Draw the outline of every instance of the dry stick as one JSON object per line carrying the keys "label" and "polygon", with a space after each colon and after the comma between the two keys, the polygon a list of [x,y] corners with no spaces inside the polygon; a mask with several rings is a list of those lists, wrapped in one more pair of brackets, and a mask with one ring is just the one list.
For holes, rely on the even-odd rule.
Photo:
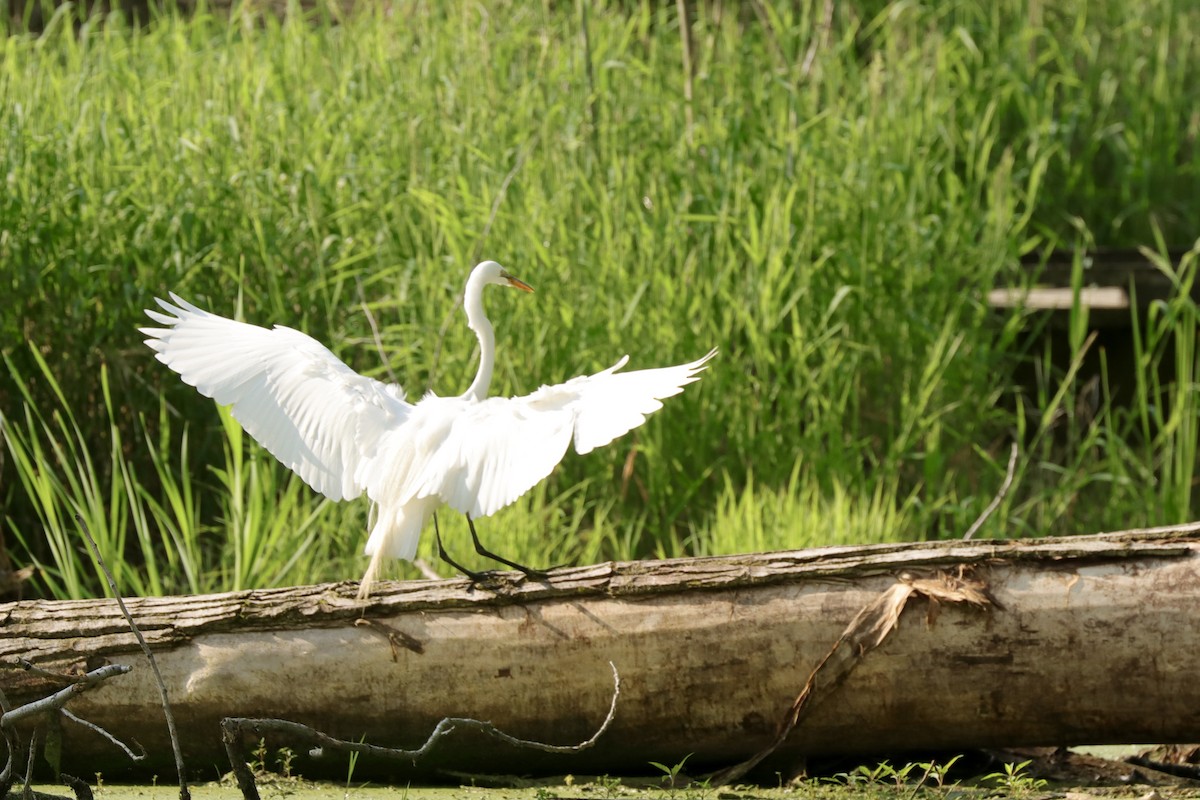
{"label": "dry stick", "polygon": [[7,757],[5,765],[2,771],[0,771],[0,797],[7,797],[13,781],[12,775],[15,757],[18,749],[18,744],[12,731],[8,729],[2,730],[7,750]]}
{"label": "dry stick", "polygon": [[[6,728],[0,729],[3,735],[7,749],[7,757],[5,765],[0,774],[0,797],[6,798],[12,782],[11,775],[16,744],[12,731]],[[0,688],[0,722],[10,710],[10,705],[5,693]]]}
{"label": "dry stick", "polygon": [[1012,484],[1014,476],[1016,463],[1019,451],[1018,445],[1015,441],[1011,446],[1010,457],[1007,466],[1005,479],[996,495],[988,506],[964,534],[963,540],[970,540],[975,535],[984,523],[999,506]]}
{"label": "dry stick", "polygon": [[498,729],[490,723],[468,718],[443,718],[424,743],[417,749],[407,750],[336,739],[300,723],[277,719],[224,718],[221,723],[223,741],[237,782],[245,800],[260,800],[251,770],[237,751],[237,745],[244,733],[248,732],[259,738],[270,732],[286,735],[292,743],[307,747],[317,755],[324,755],[324,750],[363,754],[393,760],[416,761],[427,754],[439,740],[453,732],[456,728],[473,729],[517,747],[552,753],[572,753],[591,748],[608,729],[615,717],[620,690],[620,677],[615,664],[609,662],[613,674],[614,688],[609,710],[602,724],[590,738],[576,745],[555,745],[517,738]]}
{"label": "dry stick", "polygon": [[6,663],[0,663],[0,668],[18,668],[40,677],[53,679],[62,681],[66,683],[72,683],[77,682],[82,679],[82,676],[50,671],[37,666],[27,659],[20,657],[16,657],[12,662]]}
{"label": "dry stick", "polygon": [[[8,754],[6,763],[0,774],[0,797],[6,797],[13,781],[14,760],[18,750],[15,729],[18,724],[33,717],[59,712],[76,721],[85,722],[66,710],[65,705],[73,698],[112,677],[130,672],[132,668],[127,665],[111,664],[93,670],[82,676],[63,676],[38,669],[41,674],[69,681],[70,685],[49,696],[10,710],[7,698],[0,691],[0,705],[5,710],[0,719],[0,730],[7,744]],[[105,735],[132,755],[127,748],[104,730],[90,723],[83,723]],[[36,727],[35,736],[30,739],[30,762],[36,750]],[[18,659],[23,663],[2,665],[25,667],[25,659]],[[77,797],[84,798],[86,796],[75,789]]]}
{"label": "dry stick", "polygon": [[128,746],[103,728],[72,713],[67,708],[61,708],[61,713],[70,720],[102,736],[125,752],[128,757],[135,762],[145,759],[147,754],[143,746],[137,740],[131,739],[132,743],[139,749],[140,754],[136,753]]}
{"label": "dry stick", "polygon": [[[74,694],[80,693],[115,675],[128,673],[132,668],[110,666],[97,669],[82,675],[57,672],[44,669],[21,657],[17,657],[11,662],[0,662],[0,669],[21,669],[34,675],[69,684],[67,688],[48,698],[44,698],[19,709],[18,720],[33,713],[48,713],[56,710],[72,721],[90,729],[106,738],[121,749],[135,762],[146,758],[145,750],[135,741],[141,755],[134,754],[132,750],[106,730],[97,725],[79,717],[68,710],[65,705],[73,696],[71,686],[75,687]],[[0,690],[0,707],[6,715],[12,711],[4,694]],[[5,725],[0,719],[0,726]]]}
{"label": "dry stick", "polygon": [[31,717],[56,711],[61,711],[68,701],[112,677],[130,672],[132,667],[121,664],[109,664],[90,671],[70,685],[49,696],[31,702],[5,713],[0,719],[0,728],[6,731],[11,730],[18,724]]}
{"label": "dry stick", "polygon": [[960,572],[957,578],[942,572],[926,579],[901,574],[899,580],[862,609],[849,624],[827,654],[811,672],[804,686],[781,723],[775,737],[767,747],[745,761],[710,776],[711,785],[718,786],[738,780],[778,749],[797,726],[803,717],[840,687],[870,651],[880,646],[894,630],[909,600],[914,597],[926,597],[932,604],[938,602],[965,604],[984,609],[996,606],[983,582]]}
{"label": "dry stick", "polygon": [[169,701],[168,692],[153,654],[124,603],[114,578],[104,562],[97,545],[82,517],[76,513],[75,518],[81,527],[91,548],[94,556],[104,575],[122,613],[148,660],[159,690],[173,749],[179,781],[181,800],[190,800],[190,792],[188,788],[180,743]]}
{"label": "dry stick", "polygon": [[33,800],[33,793],[31,788],[32,782],[32,774],[35,760],[35,756],[40,732],[40,727],[35,727],[31,735],[27,764],[22,793],[23,800]]}

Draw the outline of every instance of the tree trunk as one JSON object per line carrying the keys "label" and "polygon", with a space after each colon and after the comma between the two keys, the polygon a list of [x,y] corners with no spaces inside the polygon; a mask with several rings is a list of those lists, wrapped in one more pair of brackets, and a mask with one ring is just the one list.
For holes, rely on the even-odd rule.
{"label": "tree trunk", "polygon": [[[849,669],[830,676],[766,767],[780,768],[798,757],[1024,745],[1199,741],[1200,693],[1195,661],[1200,649],[1200,524],[1149,531],[1043,540],[916,543],[599,565],[559,570],[543,583],[508,574],[489,590],[459,580],[380,583],[365,605],[355,600],[357,582],[201,596],[132,599],[127,604],[156,657],[172,702],[189,769],[208,776],[229,769],[218,730],[221,717],[269,717],[299,721],[338,738],[406,748],[418,747],[443,717],[475,717],[517,737],[564,745],[588,739],[605,718],[613,691],[610,661],[620,673],[621,689],[614,722],[594,747],[571,756],[526,752],[470,732],[452,735],[419,762],[385,766],[384,774],[418,777],[446,771],[482,773],[623,773],[646,770],[649,761],[721,766],[749,757],[771,744],[813,674],[859,612],[914,576],[974,576],[986,600],[971,606],[931,595],[894,608],[899,620],[872,651],[851,635],[835,653]],[[135,771],[171,775],[171,747],[153,676],[114,600],[20,602],[0,606],[0,660],[27,659],[43,669],[78,672],[107,663],[130,664],[133,670],[75,698],[67,708],[123,740],[138,740],[150,753]],[[95,733],[67,720],[63,724],[63,769],[82,775],[98,769],[112,780],[135,770],[114,746]],[[11,705],[48,695],[64,684],[18,670],[0,674]],[[344,777],[347,757],[300,754],[293,767],[311,772],[317,763]],[[360,760],[355,775],[373,768]],[[289,743],[269,739],[272,751]]]}

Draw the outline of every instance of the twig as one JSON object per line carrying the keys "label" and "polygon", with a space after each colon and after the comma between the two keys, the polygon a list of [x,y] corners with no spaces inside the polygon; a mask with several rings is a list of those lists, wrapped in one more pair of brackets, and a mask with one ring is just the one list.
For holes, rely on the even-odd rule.
{"label": "twig", "polygon": [[418,654],[424,654],[424,647],[420,640],[387,624],[367,618],[359,618],[353,623],[357,627],[363,627],[382,636],[388,641],[391,648],[393,662],[398,661],[398,648],[403,648]]}
{"label": "twig", "polygon": [[1177,777],[1186,778],[1192,780],[1200,780],[1200,765],[1184,763],[1171,763],[1152,759],[1144,755],[1135,755],[1122,759],[1127,763],[1153,770]]}
{"label": "twig", "polygon": [[82,517],[76,513],[75,518],[81,527],[122,613],[148,660],[160,694],[174,753],[180,788],[180,800],[190,800],[190,792],[188,788],[180,743],[169,701],[168,692],[153,654],[127,608],[120,593],[113,576],[104,562],[97,545]]}
{"label": "twig", "polygon": [[60,673],[47,670],[37,666],[27,659],[19,657],[10,662],[0,663],[0,668],[15,669],[21,669],[37,676],[62,681],[66,683],[74,683],[82,680],[85,676],[74,674]]}
{"label": "twig", "polygon": [[140,750],[140,754],[134,753],[132,749],[103,728],[74,714],[67,709],[62,707],[61,713],[70,720],[106,738],[112,743],[125,752],[128,757],[135,762],[145,759],[147,754],[144,748],[135,740],[131,740],[136,747]]}
{"label": "twig", "polygon": [[[131,669],[125,665],[107,665],[74,679],[72,684],[53,695],[10,710],[5,699],[4,713],[0,718],[0,732],[7,746],[7,760],[0,774],[0,798],[8,798],[14,781],[14,767],[16,759],[20,756],[20,745],[15,733],[17,725],[30,718],[58,711],[71,716],[63,707],[70,699],[116,675],[128,673]],[[35,763],[39,742],[42,737],[42,726],[36,725],[31,733],[25,776],[21,796],[25,800],[66,800],[59,795],[31,791],[32,770]],[[72,782],[73,778],[60,773],[57,777],[74,790],[77,800],[92,800],[90,789],[84,783],[81,790]]]}
{"label": "twig", "polygon": [[556,745],[518,738],[499,730],[492,723],[466,718],[443,718],[423,744],[418,749],[408,750],[336,739],[300,723],[277,719],[226,718],[221,721],[222,736],[234,775],[245,800],[260,800],[252,772],[237,750],[237,745],[245,732],[261,739],[265,733],[271,732],[285,735],[292,743],[309,748],[312,755],[319,757],[329,751],[362,754],[390,760],[402,760],[415,762],[430,752],[437,742],[459,728],[476,730],[512,746],[552,753],[575,753],[592,747],[608,729],[614,719],[620,692],[620,676],[614,663],[610,662],[613,676],[614,688],[609,710],[603,722],[593,735],[584,741],[573,745]]}
{"label": "twig", "polygon": [[1005,479],[994,498],[963,536],[963,540],[970,540],[975,535],[985,522],[998,507],[1007,493],[1013,482],[1015,467],[1019,451],[1018,445],[1015,441],[1011,446],[1010,457],[1007,466]]}
{"label": "twig", "polygon": [[10,729],[5,728],[2,732],[5,740],[7,751],[7,758],[4,768],[0,773],[0,797],[7,797],[13,781],[13,770],[15,758],[18,750],[18,743],[13,733]]}
{"label": "twig", "polygon": [[33,793],[31,788],[32,782],[32,775],[36,751],[41,729],[40,727],[34,727],[31,736],[27,761],[27,765],[22,792],[22,796],[23,800],[33,800]]}
{"label": "twig", "polygon": [[[17,747],[15,733],[16,726],[30,718],[57,712],[105,737],[122,749],[134,762],[143,759],[146,754],[136,755],[125,745],[101,727],[78,717],[66,709],[65,705],[73,698],[115,676],[129,673],[132,669],[129,665],[117,664],[105,665],[80,676],[70,676],[39,669],[24,659],[18,659],[17,664],[10,663],[3,666],[27,669],[37,674],[69,682],[67,686],[51,695],[9,710],[7,700],[3,701],[4,712],[0,719],[0,728],[8,747],[8,760],[0,776],[0,797],[6,797],[11,786],[13,762]],[[83,792],[76,786],[64,780],[72,789],[78,798],[85,800],[90,796],[90,788]],[[31,760],[36,749],[36,735],[30,742]]]}
{"label": "twig", "polygon": [[51,712],[64,710],[65,704],[76,696],[112,677],[130,672],[131,666],[120,664],[110,664],[98,668],[89,672],[79,680],[51,695],[23,705],[4,714],[0,719],[0,729],[11,731],[18,724],[29,718]]}

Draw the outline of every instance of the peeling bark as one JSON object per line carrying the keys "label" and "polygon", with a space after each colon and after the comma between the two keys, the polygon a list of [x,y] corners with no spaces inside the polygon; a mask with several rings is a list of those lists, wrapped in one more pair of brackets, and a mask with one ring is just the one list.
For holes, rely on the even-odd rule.
{"label": "peeling bark", "polygon": [[[224,761],[219,721],[226,716],[291,719],[341,739],[401,748],[420,744],[447,715],[485,720],[516,737],[568,744],[587,738],[605,717],[612,691],[610,660],[622,674],[622,696],[611,729],[591,750],[571,755],[527,753],[467,733],[404,772],[618,772],[645,769],[649,761],[721,766],[754,756],[772,744],[811,675],[857,616],[895,586],[967,568],[997,605],[987,611],[915,597],[887,623],[890,634],[813,706],[765,765],[803,755],[1003,746],[1200,740],[1200,681],[1195,681],[1195,658],[1200,646],[1200,524],[1147,531],[1045,540],[946,542],[849,547],[711,558],[607,564],[560,570],[542,583],[508,573],[491,588],[471,588],[465,580],[381,583],[366,604],[355,601],[356,582],[202,596],[131,599],[126,602],[156,657],[172,699],[190,769],[205,772]],[[150,754],[137,771],[162,771],[172,764],[165,724],[146,662],[113,600],[12,603],[0,606],[0,662],[24,658],[45,670],[80,672],[107,663],[130,664],[134,672],[74,700],[71,710],[122,739],[139,741]],[[68,722],[63,728],[64,767],[119,778],[127,761],[97,734]],[[8,697],[22,703],[62,687],[39,672],[0,672]],[[302,753],[293,764],[302,770],[314,762]],[[345,761],[327,765],[345,775]]]}

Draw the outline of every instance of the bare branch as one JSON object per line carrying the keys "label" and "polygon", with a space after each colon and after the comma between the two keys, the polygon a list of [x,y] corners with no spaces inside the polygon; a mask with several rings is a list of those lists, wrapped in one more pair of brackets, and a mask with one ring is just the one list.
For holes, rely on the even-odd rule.
{"label": "bare branch", "polygon": [[190,800],[190,792],[188,788],[180,743],[169,701],[168,692],[155,659],[143,635],[128,611],[112,574],[105,564],[95,541],[82,517],[78,514],[74,517],[82,529],[99,566],[104,573],[110,588],[127,623],[134,634],[149,663],[160,693],[163,708],[174,753],[180,788],[180,800]]}
{"label": "bare branch", "polygon": [[14,763],[18,750],[18,744],[15,736],[12,730],[5,728],[2,731],[6,743],[7,751],[7,758],[4,768],[0,773],[0,797],[7,797],[13,781],[13,771]]}
{"label": "bare branch", "polygon": [[51,695],[16,708],[0,716],[0,728],[8,731],[14,729],[17,724],[33,716],[61,710],[69,700],[89,689],[116,675],[125,674],[131,671],[131,666],[120,664],[111,664],[93,670],[74,683]]}
{"label": "bare branch", "polygon": [[132,749],[103,728],[72,713],[67,708],[62,708],[61,713],[68,719],[99,734],[124,751],[129,758],[135,762],[143,760],[147,754],[144,748],[134,739],[133,743],[141,753],[134,753]]}
{"label": "bare branch", "polygon": [[970,540],[978,531],[984,523],[999,506],[1012,484],[1019,450],[1018,446],[1015,441],[1011,447],[1010,457],[1007,466],[1005,479],[996,495],[988,506],[971,526],[963,536],[963,540]]}
{"label": "bare branch", "polygon": [[309,748],[313,756],[320,757],[327,751],[363,754],[389,760],[417,761],[428,754],[439,741],[457,729],[477,730],[494,738],[517,747],[552,753],[574,753],[593,747],[614,721],[620,690],[620,676],[614,663],[610,662],[613,675],[614,687],[609,710],[603,722],[593,735],[584,741],[573,745],[556,745],[515,737],[498,729],[492,723],[466,718],[443,718],[423,744],[417,749],[409,750],[336,739],[300,723],[278,719],[224,718],[221,723],[223,740],[230,759],[231,767],[245,800],[260,800],[251,770],[237,751],[237,745],[243,734],[248,733],[258,739],[269,733],[284,735],[291,743]]}
{"label": "bare branch", "polygon": [[33,800],[32,783],[32,775],[36,752],[40,734],[40,727],[35,727],[31,735],[27,764],[22,793],[23,800]]}
{"label": "bare branch", "polygon": [[74,683],[82,680],[85,676],[78,674],[72,674],[49,671],[35,665],[27,659],[18,657],[11,662],[0,662],[0,668],[11,669],[21,669],[37,676],[62,681],[66,683]]}
{"label": "bare branch", "polygon": [[423,644],[416,638],[387,624],[367,618],[361,618],[354,621],[355,627],[365,628],[379,634],[387,640],[391,648],[393,661],[398,661],[398,648],[403,648],[418,654],[425,653]]}

